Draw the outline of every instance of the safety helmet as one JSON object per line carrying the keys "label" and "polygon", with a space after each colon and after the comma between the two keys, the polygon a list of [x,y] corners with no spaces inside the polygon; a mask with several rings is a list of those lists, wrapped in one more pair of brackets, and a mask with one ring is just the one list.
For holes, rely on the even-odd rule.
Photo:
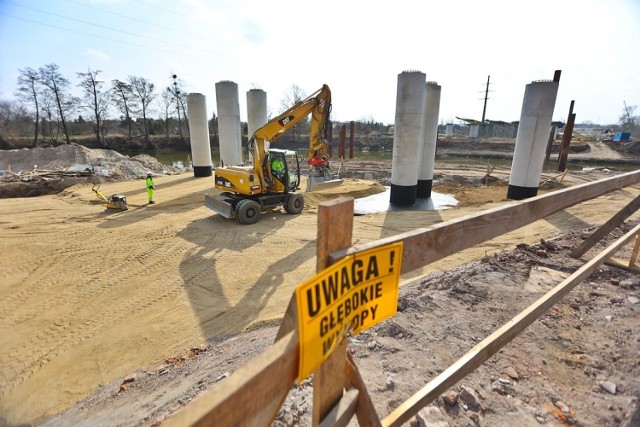
{"label": "safety helmet", "polygon": [[147,173],[147,177],[152,177],[152,172],[148,171]]}

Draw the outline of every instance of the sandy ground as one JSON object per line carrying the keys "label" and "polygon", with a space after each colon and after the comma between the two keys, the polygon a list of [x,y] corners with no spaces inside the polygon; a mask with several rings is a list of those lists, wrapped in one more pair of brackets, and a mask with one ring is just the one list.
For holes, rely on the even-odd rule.
{"label": "sandy ground", "polygon": [[[111,183],[100,188],[105,194],[122,193],[128,197],[130,208],[127,212],[107,211],[87,185],[73,186],[59,195],[0,200],[0,278],[0,419],[9,424],[38,423],[63,410],[105,384],[143,367],[152,365],[216,338],[278,324],[295,286],[315,273],[316,204],[323,199],[352,194],[361,195],[380,191],[379,183],[354,179],[320,194],[307,195],[307,205],[302,215],[292,216],[279,211],[266,213],[256,225],[243,226],[214,214],[203,206],[204,192],[211,192],[211,179],[200,179],[186,174],[155,178],[157,205],[147,206],[143,180]],[[445,259],[401,278],[406,282],[430,272],[446,269],[525,243],[533,244],[560,231],[603,223],[640,192],[637,185],[585,203]],[[507,203],[504,182],[468,190],[451,183],[434,191],[468,195],[459,208],[427,212],[389,212],[354,218],[354,243],[367,242]],[[600,170],[583,173],[569,173],[562,185],[572,185],[606,177]],[[485,174],[482,169],[467,169],[466,174],[477,177]],[[504,179],[509,170],[496,170],[493,175]]]}

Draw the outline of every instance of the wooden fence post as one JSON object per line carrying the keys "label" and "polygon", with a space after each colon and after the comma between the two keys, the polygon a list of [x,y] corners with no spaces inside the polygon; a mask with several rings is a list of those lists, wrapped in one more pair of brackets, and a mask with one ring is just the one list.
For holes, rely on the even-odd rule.
{"label": "wooden fence post", "polygon": [[[319,205],[318,210],[317,255],[317,273],[330,265],[328,255],[335,250],[350,248],[352,242],[353,220],[354,199],[342,197],[333,201]],[[350,384],[346,374],[347,370],[346,359],[346,340],[341,343],[314,374],[313,385],[313,398],[312,425],[317,426],[340,400],[344,388]]]}

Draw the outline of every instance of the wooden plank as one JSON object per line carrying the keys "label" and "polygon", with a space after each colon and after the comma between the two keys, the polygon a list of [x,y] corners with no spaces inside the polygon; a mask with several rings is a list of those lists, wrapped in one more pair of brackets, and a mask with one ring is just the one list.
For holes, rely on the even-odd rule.
{"label": "wooden plank", "polygon": [[280,324],[279,329],[276,335],[275,341],[279,340],[285,336],[290,332],[297,329],[298,313],[297,309],[296,296],[295,291],[291,297],[286,311],[282,319]]}
{"label": "wooden plank", "polygon": [[629,267],[635,267],[639,252],[640,252],[640,236],[639,234],[636,238],[636,242],[629,261]]}
{"label": "wooden plank", "polygon": [[640,273],[640,267],[634,265],[630,265],[630,263],[622,259],[614,257],[611,257],[611,258],[605,261],[605,264],[616,267],[620,268],[636,273]]}
{"label": "wooden plank", "polygon": [[[354,202],[353,198],[342,197],[318,206],[317,257],[316,267],[318,272],[330,265],[328,255],[333,251],[346,248],[352,245],[353,217],[353,210]],[[350,384],[346,375],[346,341],[340,344],[314,374],[313,391],[312,425],[317,426],[331,411],[338,404],[343,393],[343,389]]]}
{"label": "wooden plank", "polygon": [[358,389],[350,388],[343,396],[338,403],[319,425],[321,427],[342,427],[347,426],[354,414],[356,406],[358,402],[358,397],[359,393]]}
{"label": "wooden plank", "polygon": [[606,259],[610,257],[627,244],[640,230],[640,224],[611,245],[526,309],[475,346],[461,358],[398,407],[381,422],[383,426],[399,426],[408,421],[423,407],[427,405],[468,374],[472,372],[508,343],[516,336],[537,319],[575,287],[600,267]]}
{"label": "wooden plank", "polygon": [[163,425],[170,426],[270,426],[297,376],[298,366],[298,339],[297,332],[293,331],[247,363],[241,366],[225,380],[212,389],[204,392],[187,406],[165,421]]}
{"label": "wooden plank", "polygon": [[367,243],[358,245],[346,250],[334,251],[330,256],[332,263],[347,255],[395,242],[404,241],[402,272],[404,274],[455,253],[519,228],[563,209],[618,189],[626,187],[640,182],[640,170],[576,186],[517,202],[515,204],[499,207],[438,224],[428,228],[421,228]]}
{"label": "wooden plank", "polygon": [[640,195],[639,195],[634,199],[599,228],[570,253],[570,256],[574,258],[579,258],[587,252],[591,248],[622,223],[640,208]]}
{"label": "wooden plank", "polygon": [[372,401],[366,389],[366,386],[350,353],[347,351],[347,375],[352,385],[359,390],[358,402],[356,410],[356,415],[360,426],[364,426],[377,427],[381,426],[380,420]]}

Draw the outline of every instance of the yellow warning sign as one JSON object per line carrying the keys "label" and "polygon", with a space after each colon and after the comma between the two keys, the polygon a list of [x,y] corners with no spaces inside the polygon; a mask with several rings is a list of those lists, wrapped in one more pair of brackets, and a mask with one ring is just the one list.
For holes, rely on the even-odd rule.
{"label": "yellow warning sign", "polygon": [[296,299],[298,310],[298,326],[300,342],[300,351],[298,379],[300,383],[317,368],[331,353],[349,332],[357,334],[381,321],[394,315],[397,310],[398,288],[402,256],[403,242],[397,242],[347,256],[296,287]]}

